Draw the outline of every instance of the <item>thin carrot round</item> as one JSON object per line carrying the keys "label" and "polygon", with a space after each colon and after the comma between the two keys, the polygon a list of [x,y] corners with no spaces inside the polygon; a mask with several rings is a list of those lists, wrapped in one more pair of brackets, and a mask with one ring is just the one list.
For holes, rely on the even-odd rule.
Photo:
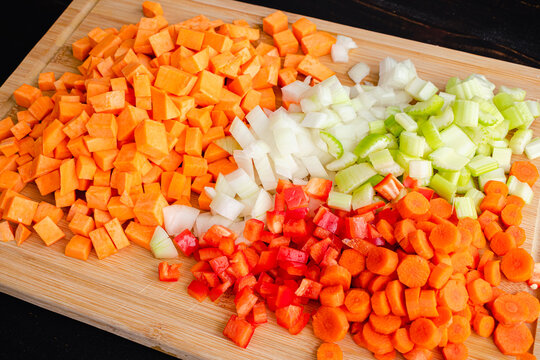
{"label": "thin carrot round", "polygon": [[415,346],[412,350],[408,352],[403,354],[403,357],[407,360],[430,360],[433,358],[433,354],[432,350],[419,346]]}
{"label": "thin carrot round", "polygon": [[468,358],[468,350],[466,346],[464,344],[460,343],[448,343],[442,350],[443,355],[445,360],[467,360]]}
{"label": "thin carrot round", "polygon": [[427,260],[417,255],[408,255],[402,260],[397,268],[397,273],[399,281],[408,287],[411,288],[424,286],[428,280],[431,272]]}
{"label": "thin carrot round", "polygon": [[437,306],[436,293],[434,290],[421,290],[419,299],[420,309],[420,316],[424,317],[434,318],[440,315],[437,310]]}
{"label": "thin carrot round", "polygon": [[381,354],[374,353],[374,358],[377,360],[394,360],[396,357],[396,352],[393,348],[393,350],[387,353]]}
{"label": "thin carrot round", "polygon": [[319,295],[319,300],[322,306],[338,307],[344,304],[345,296],[342,285],[332,286],[324,287],[321,291]]}
{"label": "thin carrot round", "polygon": [[414,250],[408,241],[408,234],[416,230],[416,227],[413,220],[409,219],[406,219],[399,221],[395,224],[394,229],[394,235],[396,242],[400,245],[402,249],[411,254]]}
{"label": "thin carrot round", "polygon": [[517,205],[513,204],[509,204],[504,207],[501,212],[501,219],[503,223],[507,226],[511,226],[513,225],[518,226],[521,224],[523,217],[522,212],[522,208]]}
{"label": "thin carrot round", "polygon": [[365,269],[365,257],[358,251],[354,249],[345,249],[342,253],[339,260],[338,264],[346,268],[350,272],[351,276],[355,276]]}
{"label": "thin carrot round", "polygon": [[495,327],[495,321],[493,317],[487,314],[481,313],[477,313],[473,320],[473,328],[478,335],[484,337],[490,337]]}
{"label": "thin carrot round", "polygon": [[499,181],[491,180],[487,182],[486,182],[484,186],[483,190],[485,194],[491,194],[493,193],[502,195],[506,197],[508,194],[508,189],[507,185],[503,182]]}
{"label": "thin carrot round", "polygon": [[490,301],[492,297],[492,290],[491,286],[488,282],[484,280],[479,278],[467,284],[467,288],[469,295],[471,301],[475,304],[484,304]]}
{"label": "thin carrot round", "polygon": [[391,339],[392,344],[396,350],[402,353],[406,353],[410,351],[414,348],[414,344],[410,338],[408,328],[399,328],[392,334]]}
{"label": "thin carrot round", "polygon": [[452,322],[448,328],[448,341],[451,343],[462,343],[467,340],[471,333],[470,325],[469,320],[465,317],[457,315],[453,317]]}
{"label": "thin carrot round", "polygon": [[443,198],[436,198],[429,201],[430,209],[431,214],[434,215],[438,216],[444,219],[448,219],[451,217],[453,210],[452,204],[451,204],[446,200]]}
{"label": "thin carrot round", "polygon": [[486,243],[485,237],[482,232],[482,229],[478,220],[467,217],[459,219],[457,227],[467,229],[471,233],[472,239],[472,245],[480,249],[485,247]]}
{"label": "thin carrot round", "polygon": [[342,360],[343,358],[343,353],[339,345],[332,343],[322,343],[319,347],[317,351],[317,360]]}
{"label": "thin carrot round", "polygon": [[484,277],[487,282],[493,286],[497,286],[500,284],[501,278],[500,264],[500,260],[489,260],[491,261],[487,261],[485,265],[483,270],[484,274]]}
{"label": "thin carrot round", "polygon": [[497,321],[503,324],[509,325],[513,324],[517,324],[523,322],[527,320],[529,316],[529,307],[524,303],[520,297],[515,295],[509,294],[503,294],[496,299],[493,303],[492,308],[493,315]]}
{"label": "thin carrot round", "polygon": [[378,291],[374,292],[371,298],[371,305],[374,313],[378,315],[382,316],[390,314],[391,310],[386,296],[386,292],[384,291]]}
{"label": "thin carrot round", "polygon": [[420,297],[420,287],[404,289],[405,303],[408,315],[409,320],[413,321],[421,316]]}
{"label": "thin carrot round", "polygon": [[528,327],[524,324],[507,325],[499,324],[495,329],[493,337],[495,344],[504,355],[519,355],[527,352],[534,342],[534,339]]}
{"label": "thin carrot round", "polygon": [[437,306],[437,311],[439,315],[433,319],[434,324],[439,328],[443,327],[447,327],[451,324],[453,315],[452,311],[449,307],[445,306]]}
{"label": "thin carrot round", "polygon": [[342,340],[345,336],[349,328],[349,323],[344,312],[339,308],[321,306],[313,316],[313,320],[312,323],[315,336],[325,342],[336,342]]}
{"label": "thin carrot round", "polygon": [[373,328],[370,322],[365,322],[362,332],[363,338],[366,344],[366,348],[370,351],[377,354],[385,354],[390,352],[394,349],[390,339],[388,335],[377,333]]}
{"label": "thin carrot round", "polygon": [[506,199],[506,203],[507,205],[512,204],[514,204],[520,207],[524,207],[526,204],[524,200],[520,197],[515,195],[509,195]]}
{"label": "thin carrot round", "polygon": [[529,317],[524,321],[531,323],[535,321],[540,315],[540,301],[533,295],[529,293],[524,291],[519,292],[514,295],[518,297],[527,307],[529,311]]}
{"label": "thin carrot round", "polygon": [[366,318],[368,316],[371,310],[371,306],[370,297],[368,293],[364,290],[355,288],[348,291],[345,297],[344,304],[345,306],[350,312],[358,314],[366,314]]}
{"label": "thin carrot round", "polygon": [[501,263],[501,270],[508,280],[515,282],[525,281],[531,278],[532,274],[533,274],[534,262],[531,255],[525,250],[521,248],[515,248],[508,251],[503,257]]}
{"label": "thin carrot round", "polygon": [[344,267],[337,264],[329,265],[325,267],[321,273],[320,279],[320,283],[325,286],[342,285],[345,290],[350,288],[351,280],[351,275],[349,271]]}
{"label": "thin carrot round", "polygon": [[440,263],[434,267],[431,272],[430,276],[428,280],[430,286],[435,289],[441,289],[446,283],[450,278],[454,270],[452,266],[445,263]]}
{"label": "thin carrot round", "polygon": [[505,199],[505,195],[498,193],[488,193],[483,199],[479,206],[481,211],[489,211],[495,214],[499,214],[504,207],[506,203]]}
{"label": "thin carrot round", "polygon": [[427,349],[432,349],[436,347],[439,343],[441,335],[439,330],[432,321],[426,318],[419,318],[412,322],[409,330],[412,342]]}
{"label": "thin carrot round", "polygon": [[524,229],[520,227],[515,225],[510,225],[504,232],[508,233],[514,237],[516,244],[517,247],[520,247],[525,242],[526,238],[525,230]]}
{"label": "thin carrot round", "polygon": [[399,316],[406,316],[407,314],[405,309],[403,288],[403,284],[398,280],[393,280],[388,283],[385,292],[393,314]]}
{"label": "thin carrot round", "polygon": [[411,191],[397,202],[396,208],[400,214],[403,219],[409,219],[418,220],[422,219],[426,220],[429,218],[428,213],[430,209],[430,204],[428,200],[421,194],[415,191]]}
{"label": "thin carrot round", "polygon": [[389,335],[393,333],[401,327],[402,321],[401,317],[393,315],[380,316],[373,313],[369,316],[369,321],[374,330],[379,333]]}
{"label": "thin carrot round", "polygon": [[441,252],[446,253],[454,252],[460,242],[460,234],[456,226],[448,222],[437,225],[429,235],[429,240],[434,249]]}
{"label": "thin carrot round", "polygon": [[397,253],[391,250],[387,249],[383,247],[375,247],[370,250],[366,259],[366,265],[367,269],[376,274],[383,275],[390,275],[395,271],[399,261]]}
{"label": "thin carrot round", "polygon": [[532,187],[538,179],[540,175],[535,165],[529,161],[516,161],[512,163],[512,165],[509,174],[515,176],[519,181],[528,183]]}
{"label": "thin carrot round", "polygon": [[492,251],[496,254],[500,256],[504,255],[516,247],[515,239],[511,234],[500,231],[493,236],[490,242],[490,247]]}
{"label": "thin carrot round", "polygon": [[467,306],[467,302],[469,298],[467,290],[464,284],[461,283],[457,280],[449,280],[444,287],[440,290],[439,295],[439,302],[441,305],[449,307],[453,312],[457,312],[463,310]]}
{"label": "thin carrot round", "polygon": [[488,261],[493,260],[494,254],[491,250],[485,249],[481,257],[480,258],[477,268],[478,271],[482,271],[485,265]]}
{"label": "thin carrot round", "polygon": [[427,239],[425,232],[421,230],[417,230],[408,234],[408,239],[416,254],[428,260],[432,258],[434,254],[433,249]]}

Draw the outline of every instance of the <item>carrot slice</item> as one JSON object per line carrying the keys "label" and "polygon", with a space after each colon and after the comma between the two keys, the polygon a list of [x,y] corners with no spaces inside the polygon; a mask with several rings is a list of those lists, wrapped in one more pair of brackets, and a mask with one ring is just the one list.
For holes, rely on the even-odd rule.
{"label": "carrot slice", "polygon": [[473,328],[479,336],[488,337],[492,334],[495,327],[495,321],[493,317],[487,314],[481,313],[477,313],[473,321]]}
{"label": "carrot slice", "polygon": [[391,339],[392,344],[396,350],[402,353],[406,353],[410,351],[414,348],[414,344],[410,338],[408,328],[399,328],[392,334]]}
{"label": "carrot slice", "polygon": [[349,324],[344,312],[339,308],[321,306],[313,316],[313,329],[316,337],[326,342],[336,342],[342,340],[345,336],[349,328]]}
{"label": "carrot slice", "polygon": [[517,205],[513,204],[508,204],[502,209],[501,214],[501,221],[507,226],[518,226],[521,224],[523,217],[521,209],[523,209]]}
{"label": "carrot slice", "polygon": [[452,319],[452,322],[448,328],[448,341],[452,343],[462,343],[467,340],[471,333],[470,324],[468,319],[462,316],[455,315]]}
{"label": "carrot slice", "polygon": [[317,360],[342,360],[343,358],[343,354],[341,349],[338,344],[328,343],[322,343],[317,350]]}
{"label": "carrot slice", "polygon": [[370,322],[364,324],[362,331],[362,336],[368,350],[376,354],[385,354],[390,352],[394,349],[391,341],[390,336],[376,332],[373,328]]}
{"label": "carrot slice", "polygon": [[430,209],[431,214],[434,215],[438,216],[444,219],[448,219],[452,216],[453,208],[451,204],[443,198],[436,198],[429,201]]}
{"label": "carrot slice", "polygon": [[527,183],[532,187],[538,179],[540,175],[535,165],[529,161],[516,161],[512,163],[509,174],[515,176],[519,181]]}
{"label": "carrot slice", "polygon": [[397,269],[397,274],[400,282],[409,287],[420,287],[424,286],[427,282],[431,272],[427,260],[417,255],[408,255],[402,259]]}
{"label": "carrot slice", "polygon": [[398,256],[396,252],[390,250],[383,247],[373,247],[369,252],[366,258],[366,268],[372,272],[376,274],[383,275],[389,275],[393,273],[396,269],[398,265]]}
{"label": "carrot slice", "polygon": [[397,202],[396,207],[402,218],[406,219],[409,218],[414,220],[418,220],[422,219],[427,220],[426,216],[430,210],[430,203],[424,196],[417,192],[413,191],[406,195]]}
{"label": "carrot slice", "polygon": [[434,228],[430,233],[429,240],[434,249],[441,252],[445,253],[449,253],[455,250],[460,242],[460,234],[456,226],[450,223],[441,223]]}
{"label": "carrot slice", "polygon": [[496,320],[503,324],[509,325],[516,324],[523,322],[527,320],[529,316],[529,308],[521,299],[521,297],[515,295],[509,294],[503,294],[496,299],[493,303],[492,310],[494,316]]}
{"label": "carrot slice", "polygon": [[508,280],[516,282],[525,281],[531,278],[533,273],[534,261],[529,253],[525,250],[521,248],[515,248],[508,251],[503,257],[501,263],[501,270]]}
{"label": "carrot slice", "polygon": [[431,320],[426,318],[419,318],[412,322],[409,330],[412,342],[419,346],[423,347],[427,349],[432,349],[436,347],[440,342],[441,334],[439,330]]}
{"label": "carrot slice", "polygon": [[389,335],[393,333],[400,328],[402,321],[399,316],[392,315],[380,316],[372,313],[369,318],[369,322],[375,331],[381,334]]}
{"label": "carrot slice", "polygon": [[496,328],[493,337],[495,344],[504,355],[519,355],[527,352],[532,345],[534,341],[533,337],[528,327],[524,324],[509,325],[499,324]]}
{"label": "carrot slice", "polygon": [[466,346],[464,344],[460,343],[450,343],[443,348],[442,351],[445,360],[466,360],[468,357],[468,350]]}

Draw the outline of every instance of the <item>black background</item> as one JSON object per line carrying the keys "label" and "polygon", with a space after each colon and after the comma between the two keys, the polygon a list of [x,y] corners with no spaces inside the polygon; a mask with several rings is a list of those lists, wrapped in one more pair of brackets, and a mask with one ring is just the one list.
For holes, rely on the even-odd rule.
{"label": "black background", "polygon": [[[252,0],[247,2],[271,7],[380,32],[540,68],[540,47],[539,32],[540,1],[531,0],[515,1],[481,0],[465,1],[433,0],[401,1],[379,0],[364,1],[336,0],[285,0],[270,1]],[[172,359],[166,355],[106,332],[0,293],[0,359],[122,359],[130,357],[149,359]],[[69,4],[67,0],[16,0],[2,3],[2,18],[0,22],[1,48],[3,53],[0,70],[0,83],[3,83]]]}

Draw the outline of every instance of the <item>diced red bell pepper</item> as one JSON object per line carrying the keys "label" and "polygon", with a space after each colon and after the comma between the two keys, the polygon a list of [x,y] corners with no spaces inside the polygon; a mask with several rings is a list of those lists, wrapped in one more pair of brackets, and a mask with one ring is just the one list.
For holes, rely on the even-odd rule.
{"label": "diced red bell pepper", "polygon": [[284,198],[286,205],[289,210],[293,210],[302,207],[308,207],[309,199],[307,195],[304,191],[302,187],[298,185],[294,185],[289,187],[284,188],[283,191]]}
{"label": "diced red bell pepper", "polygon": [[290,244],[290,238],[285,236],[281,236],[273,239],[270,243],[268,247],[270,249],[274,248],[277,249],[281,247],[288,247]]}
{"label": "diced red bell pepper", "polygon": [[331,236],[329,237],[332,241],[332,242],[330,246],[334,248],[339,251],[342,249],[343,245],[341,238],[335,235],[331,234]]}
{"label": "diced red bell pepper", "polygon": [[299,285],[298,284],[296,280],[288,279],[283,279],[283,285],[284,285],[288,287],[294,292],[297,290]]}
{"label": "diced red bell pepper", "polygon": [[337,259],[340,253],[339,251],[332,247],[328,247],[320,264],[322,267],[337,264]]}
{"label": "diced red bell pepper", "polygon": [[261,239],[261,235],[264,229],[264,222],[261,221],[253,218],[246,221],[243,233],[243,236],[252,243]]}
{"label": "diced red bell pepper", "polygon": [[283,234],[288,237],[302,237],[307,235],[308,233],[307,225],[305,220],[303,219],[289,219],[284,223],[283,228]]}
{"label": "diced red bell pepper", "polygon": [[416,188],[418,185],[418,180],[409,176],[406,176],[403,180],[403,186],[404,184],[405,188],[412,189]]}
{"label": "diced red bell pepper", "polygon": [[218,247],[220,242],[224,238],[233,238],[233,242],[237,237],[235,233],[229,229],[221,225],[214,225],[203,235],[203,240],[207,242],[211,246]]}
{"label": "diced red bell pepper", "polygon": [[404,188],[403,184],[392,174],[388,174],[385,178],[376,185],[374,187],[375,190],[388,201],[395,199],[399,195],[400,191]]}
{"label": "diced red bell pepper", "polygon": [[208,271],[209,272],[213,271],[207,261],[198,261],[190,270],[194,276],[196,278],[200,280],[204,279],[203,273]]}
{"label": "diced red bell pepper", "polygon": [[276,303],[277,295],[270,295],[265,298],[265,300],[267,305],[270,311],[275,312],[277,309]]}
{"label": "diced red bell pepper", "polygon": [[[268,247],[265,242],[261,241],[256,241],[258,242],[254,242],[251,246],[256,252],[260,254],[260,252],[268,250]],[[274,236],[272,233],[273,236],[272,239],[278,236]],[[269,240],[268,243],[270,242]]]}
{"label": "diced red bell pepper", "polygon": [[332,242],[331,238],[326,238],[312,245],[310,249],[310,255],[313,260],[318,264],[323,260],[325,252]]}
{"label": "diced red bell pepper", "polygon": [[302,251],[308,253],[309,253],[311,246],[317,242],[318,242],[318,238],[317,240],[316,238],[312,236],[302,245],[301,250]]}
{"label": "diced red bell pepper", "polygon": [[218,275],[212,271],[204,271],[203,273],[202,271],[202,276],[209,287],[214,287],[220,284],[220,281]]}
{"label": "diced red bell pepper", "polygon": [[286,210],[285,215],[285,219],[286,221],[290,219],[295,220],[303,219],[307,216],[309,209],[306,207],[301,207],[296,209],[290,210]]}
{"label": "diced red bell pepper", "polygon": [[237,278],[237,279],[234,285],[234,292],[237,293],[245,287],[248,286],[246,287],[254,288],[257,284],[257,280],[253,274],[248,274],[248,275],[241,277]]}
{"label": "diced red bell pepper", "polygon": [[212,247],[208,247],[206,248],[201,248],[197,251],[200,259],[202,261],[207,261],[213,259],[217,257],[223,256],[223,255],[222,251],[217,248]]}
{"label": "diced red bell pepper", "polygon": [[208,286],[205,281],[196,280],[192,280],[187,289],[189,295],[196,299],[197,301],[201,302],[205,299],[208,294],[209,290]]}
{"label": "diced red bell pepper", "polygon": [[381,208],[385,206],[386,204],[385,202],[381,200],[368,205],[362,207],[357,209],[356,212],[357,215],[363,215],[363,214],[371,212],[372,213],[376,210]]}
{"label": "diced red bell pepper", "polygon": [[288,247],[283,246],[279,248],[277,258],[278,261],[289,261],[301,263],[305,264],[308,260],[308,255],[306,252]]}
{"label": "diced red bell pepper", "polygon": [[332,189],[332,181],[325,179],[315,178],[311,178],[305,188],[305,191],[310,197],[321,200],[326,200],[329,194]]}
{"label": "diced red bell pepper", "polygon": [[339,217],[331,212],[327,207],[321,206],[318,210],[313,220],[314,224],[333,233],[337,231],[339,223]]}
{"label": "diced red bell pepper", "polygon": [[273,210],[275,211],[268,211],[266,215],[267,223],[267,227],[270,232],[274,234],[278,234],[283,232],[283,226],[285,219],[285,212],[283,211],[279,211]]}
{"label": "diced red bell pepper", "polygon": [[227,237],[220,240],[218,248],[221,250],[224,255],[228,256],[232,255],[235,250],[235,241],[233,238]]}
{"label": "diced red bell pepper", "polygon": [[399,213],[396,209],[389,207],[387,207],[378,212],[377,216],[378,220],[383,219],[387,221],[391,224],[392,224],[396,223],[399,219],[400,217]]}
{"label": "diced red bell pepper", "polygon": [[317,300],[322,289],[322,284],[307,278],[303,278],[298,288],[295,293],[295,295],[301,297],[305,297],[309,299]]}
{"label": "diced red bell pepper", "polygon": [[253,335],[255,328],[247,321],[243,319],[238,318],[236,315],[232,315],[227,324],[223,332],[224,336],[230,339],[237,345],[243,348],[247,347]]}
{"label": "diced red bell pepper", "polygon": [[277,308],[275,312],[277,323],[284,328],[289,329],[299,320],[304,308],[300,306],[294,305],[290,305],[285,307]]}
{"label": "diced red bell pepper", "polygon": [[261,235],[261,239],[260,240],[265,243],[270,243],[272,239],[279,236],[279,235],[271,233],[270,231],[265,231],[267,230],[263,231]]}
{"label": "diced red bell pepper", "polygon": [[265,302],[259,302],[253,307],[252,312],[252,318],[254,323],[257,324],[263,324],[267,322],[267,318],[266,307],[264,303]]}
{"label": "diced red bell pepper", "polygon": [[321,271],[320,267],[314,264],[310,265],[309,265],[304,275],[306,279],[312,280],[318,282],[320,278],[320,275]]}
{"label": "diced red bell pepper", "polygon": [[158,265],[159,276],[159,280],[161,281],[168,282],[174,282],[178,281],[180,277],[180,273],[179,269],[181,265],[182,264],[173,264],[169,265],[168,262],[164,261]]}
{"label": "diced red bell pepper", "polygon": [[247,247],[243,252],[245,256],[250,270],[254,268],[257,264],[259,260],[259,255],[256,250],[252,247]]}
{"label": "diced red bell pepper", "polygon": [[286,210],[285,199],[283,194],[278,192],[275,194],[274,205],[274,211],[284,211]]}
{"label": "diced red bell pepper", "polygon": [[435,192],[433,189],[425,187],[417,187],[413,190],[416,191],[423,195],[427,200],[431,200],[433,197],[435,193]]}
{"label": "diced red bell pepper", "polygon": [[276,303],[277,308],[280,308],[288,306],[292,303],[295,296],[293,290],[289,287],[285,285],[281,285],[278,287]]}
{"label": "diced red bell pepper", "polygon": [[362,255],[367,256],[368,253],[375,245],[368,240],[366,240],[358,238],[345,238],[343,239],[342,240],[343,244],[360,252]]}
{"label": "diced red bell pepper", "polygon": [[309,322],[311,316],[309,313],[303,312],[299,317],[297,321],[294,323],[292,325],[289,329],[289,332],[291,335],[295,335],[301,332]]}
{"label": "diced red bell pepper", "polygon": [[224,255],[210,260],[209,263],[213,270],[216,274],[219,274],[226,270],[229,266],[229,262],[228,258]]}
{"label": "diced red bell pepper", "polygon": [[190,256],[198,247],[198,239],[192,234],[190,230],[186,229],[174,238],[174,241],[180,249],[183,252],[185,256]]}
{"label": "diced red bell pepper", "polygon": [[313,234],[313,236],[318,237],[316,238],[323,239],[329,237],[332,233],[329,231],[321,227],[317,226],[314,231]]}
{"label": "diced red bell pepper", "polygon": [[280,194],[283,192],[284,188],[292,186],[293,184],[288,180],[280,178],[278,181],[276,189],[276,193]]}
{"label": "diced red bell pepper", "polygon": [[230,259],[230,266],[233,273],[236,278],[239,278],[245,276],[249,273],[250,269],[246,258],[243,252],[242,251],[238,251],[234,253]]}
{"label": "diced red bell pepper", "polygon": [[361,239],[367,238],[369,234],[368,231],[368,226],[365,217],[361,216],[356,216],[346,218],[346,236],[350,238],[363,238]]}
{"label": "diced red bell pepper", "polygon": [[269,296],[273,296],[277,295],[277,293],[279,285],[269,282],[264,282],[259,285],[259,289],[258,291],[261,296],[265,298]]}
{"label": "diced red bell pepper", "polygon": [[278,264],[280,268],[286,271],[288,275],[295,276],[303,276],[305,272],[307,269],[307,265],[301,263],[290,261],[279,261]]}
{"label": "diced red bell pepper", "polygon": [[226,292],[228,288],[232,285],[232,282],[226,281],[228,282],[224,282],[217,286],[212,288],[209,293],[208,295],[210,299],[214,302],[218,300],[221,295]]}
{"label": "diced red bell pepper", "polygon": [[239,318],[245,318],[249,313],[258,300],[258,298],[250,287],[245,287],[236,294],[234,302],[236,306],[236,310]]}
{"label": "diced red bell pepper", "polygon": [[278,249],[272,249],[265,251],[261,252],[259,260],[259,262],[256,267],[259,271],[260,272],[264,271],[268,271],[275,268],[277,265],[277,255]]}

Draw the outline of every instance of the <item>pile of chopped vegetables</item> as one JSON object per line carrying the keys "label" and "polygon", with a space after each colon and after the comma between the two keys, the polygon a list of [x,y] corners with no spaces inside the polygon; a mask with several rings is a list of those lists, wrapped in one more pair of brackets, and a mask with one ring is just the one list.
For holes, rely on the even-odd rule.
{"label": "pile of chopped vegetables", "polygon": [[[530,127],[540,114],[540,102],[527,100],[525,90],[494,85],[481,74],[449,79],[444,90],[419,77],[411,61],[381,60],[377,85],[364,81],[371,68],[359,62],[347,72],[355,86],[346,86],[317,57],[331,55],[332,61],[348,63],[348,52],[358,47],[351,38],[319,31],[312,21],[302,17],[290,26],[286,14],[278,11],[262,19],[262,30],[273,38],[273,45],[261,40],[260,30],[241,19],[228,23],[199,16],[177,24],[168,23],[158,2],[144,1],[141,21],[120,28],[94,29],[73,44],[73,56],[82,62],[77,73],[66,72],[56,80],[54,72],[41,73],[36,87],[24,83],[13,95],[21,111],[0,121],[0,240],[22,244],[35,231],[48,247],[67,236],[60,226],[64,220],[73,235],[65,247],[65,255],[86,261],[93,250],[101,260],[134,243],[151,251],[161,262],[158,268],[160,281],[178,281],[181,275],[179,255],[196,258],[187,292],[198,301],[218,301],[227,290],[235,293],[235,309],[222,334],[245,349],[258,326],[268,322],[267,309],[274,312],[278,324],[295,336],[311,321],[315,336],[323,342],[316,353],[319,360],[343,358],[338,342],[350,332],[355,342],[373,353],[376,359],[394,359],[399,352],[407,359],[431,359],[436,348],[449,360],[468,359],[466,341],[473,331],[484,338],[492,336],[501,353],[523,360],[536,358],[528,352],[534,340],[529,326],[540,316],[540,301],[526,290],[511,294],[500,288],[501,281],[526,282],[534,289],[540,284],[540,267],[524,249],[523,208],[532,202],[539,169],[530,161],[512,161],[512,155],[525,155],[530,159],[540,158],[540,140]],[[20,192],[33,181],[42,196],[54,194],[54,204],[34,201]],[[275,89],[282,93],[276,104]]]}

